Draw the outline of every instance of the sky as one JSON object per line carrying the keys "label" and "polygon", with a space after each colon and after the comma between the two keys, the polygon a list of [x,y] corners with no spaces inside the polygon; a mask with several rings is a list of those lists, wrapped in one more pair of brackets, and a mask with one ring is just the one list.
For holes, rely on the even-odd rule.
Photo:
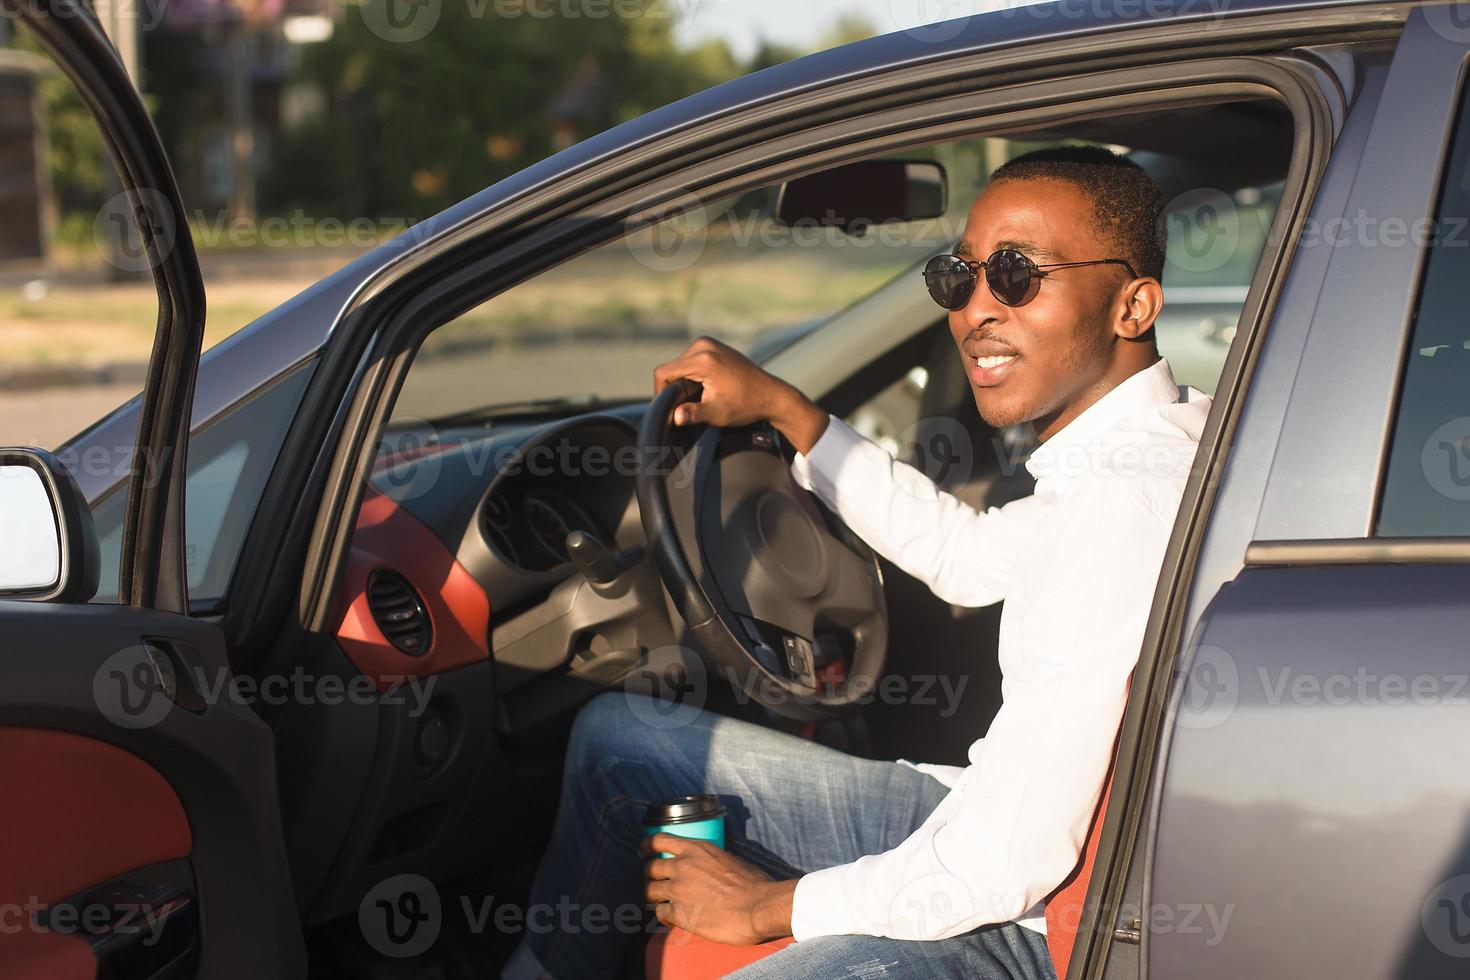
{"label": "sky", "polygon": [[680,29],[681,38],[691,43],[710,38],[724,38],[738,58],[748,58],[763,39],[804,49],[815,48],[840,16],[852,12],[869,21],[880,35],[1002,6],[1007,0],[664,0],[672,9],[684,13]]}

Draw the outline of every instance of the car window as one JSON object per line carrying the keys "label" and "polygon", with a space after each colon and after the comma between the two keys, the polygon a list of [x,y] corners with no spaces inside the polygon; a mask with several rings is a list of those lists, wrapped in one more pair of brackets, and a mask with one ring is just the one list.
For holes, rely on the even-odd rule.
{"label": "car window", "polygon": [[[311,364],[299,366],[233,407],[191,435],[187,472],[185,522],[187,580],[192,608],[199,610],[223,598],[245,536],[311,373]],[[116,602],[126,484],[120,485],[92,506],[102,551],[102,574],[96,602]]]}
{"label": "car window", "polygon": [[[923,289],[919,271],[925,259],[952,246],[962,233],[969,208],[996,166],[1015,155],[1059,142],[970,137],[902,154],[905,159],[930,158],[945,165],[949,182],[946,214],[938,220],[880,227],[855,238],[833,228],[788,228],[772,217],[779,185],[713,202],[574,258],[501,294],[431,333],[419,350],[394,408],[394,421],[438,420],[486,409],[562,399],[585,402],[647,398],[653,366],[676,355],[697,335],[714,336],[763,361],[799,339],[843,326],[842,314],[883,289]],[[1169,203],[1165,309],[1157,324],[1159,345],[1179,381],[1213,393],[1280,196],[1280,183],[1221,190],[1180,182],[1177,159],[1140,153],[1140,164],[1160,174]],[[907,397],[916,399],[923,386],[910,382]],[[895,329],[908,335],[928,323]],[[897,436],[881,424],[878,438]]]}
{"label": "car window", "polygon": [[1261,186],[1247,186],[1228,193],[1214,188],[1195,188],[1176,195],[1167,206],[1168,243],[1163,281],[1165,302],[1155,326],[1160,353],[1167,358],[1177,381],[1213,395],[1231,344],[1281,196],[1282,183],[1276,182]]}
{"label": "car window", "polygon": [[678,354],[697,336],[714,336],[762,361],[861,299],[913,272],[915,265],[952,244],[987,171],[986,140],[970,139],[903,154],[902,159],[933,159],[945,165],[949,178],[948,211],[941,219],[882,226],[856,237],[834,228],[787,227],[772,216],[780,186],[768,187],[710,203],[582,255],[517,286],[433,332],[421,346],[395,406],[395,419],[438,419],[480,408],[538,399],[627,399],[648,397],[653,366]]}
{"label": "car window", "polygon": [[1470,306],[1470,238],[1465,230],[1470,222],[1470,101],[1463,99],[1434,225],[1420,224],[1402,244],[1427,246],[1421,291],[1408,346],[1376,531],[1382,536],[1470,536],[1470,321],[1465,312]]}

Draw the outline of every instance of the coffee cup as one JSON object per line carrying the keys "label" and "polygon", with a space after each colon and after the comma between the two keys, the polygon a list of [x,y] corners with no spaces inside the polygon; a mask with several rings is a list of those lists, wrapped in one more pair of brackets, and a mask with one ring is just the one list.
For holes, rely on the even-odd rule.
{"label": "coffee cup", "polygon": [[[650,804],[646,807],[643,823],[645,838],[661,833],[692,839],[708,841],[721,849],[725,849],[725,830],[724,819],[728,809],[712,794],[686,796]],[[665,858],[671,855],[661,854]]]}

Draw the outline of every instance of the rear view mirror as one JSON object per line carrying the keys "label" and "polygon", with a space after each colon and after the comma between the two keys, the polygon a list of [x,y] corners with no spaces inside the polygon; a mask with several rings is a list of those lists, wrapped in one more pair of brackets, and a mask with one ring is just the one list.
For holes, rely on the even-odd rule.
{"label": "rear view mirror", "polygon": [[90,511],[73,478],[52,455],[39,449],[0,449],[0,599],[24,599],[40,601],[86,601],[96,593],[100,569],[99,546]]}
{"label": "rear view mirror", "polygon": [[863,235],[873,225],[933,219],[944,215],[947,204],[947,173],[941,164],[930,161],[876,160],[856,163],[795,179],[782,186],[776,206],[776,217],[789,226],[808,225],[839,228],[851,235]]}

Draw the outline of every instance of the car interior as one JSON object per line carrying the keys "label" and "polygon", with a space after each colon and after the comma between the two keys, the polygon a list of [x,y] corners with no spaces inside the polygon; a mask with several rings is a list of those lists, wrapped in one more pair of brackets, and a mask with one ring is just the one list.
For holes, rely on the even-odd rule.
{"label": "car interior", "polygon": [[[1181,105],[911,148],[900,157],[941,162],[949,180],[944,215],[867,246],[843,230],[824,229],[808,247],[790,248],[777,213],[781,187],[753,187],[698,214],[704,261],[681,267],[679,258],[618,238],[509,289],[430,333],[418,349],[382,434],[337,587],[338,630],[309,668],[322,674],[369,675],[385,695],[383,706],[290,706],[276,716],[283,820],[314,973],[324,976],[483,976],[499,967],[517,937],[447,926],[433,955],[406,965],[367,948],[355,924],[363,893],[392,874],[419,873],[439,883],[445,902],[522,902],[555,815],[564,742],[578,709],[601,691],[626,690],[737,716],[869,757],[959,763],[999,706],[998,608],[954,608],[852,539],[842,546],[882,582],[874,620],[818,619],[808,665],[818,676],[843,677],[861,655],[949,685],[834,711],[774,710],[725,677],[686,627],[651,555],[640,507],[639,454],[653,367],[704,334],[727,340],[778,370],[794,351],[840,361],[845,380],[821,404],[977,508],[996,506],[1030,492],[1024,461],[1034,441],[1026,427],[994,432],[979,417],[943,314],[924,294],[918,271],[925,257],[950,248],[987,173],[1011,154],[1071,140],[1117,147],[1147,169],[1170,201],[1166,309],[1156,335],[1181,384],[1214,390],[1292,158],[1292,116],[1276,100],[1253,99]],[[712,442],[698,431],[678,434],[664,473],[670,510],[700,580],[755,591],[769,567],[721,561],[744,525],[698,500],[716,478],[728,494],[754,469],[775,480],[791,450],[760,427]],[[213,466],[239,440],[204,432],[190,468]],[[877,359],[845,340],[866,330],[886,329],[902,341]],[[752,647],[776,643],[756,617],[741,615]],[[433,682],[424,701],[402,696],[410,680]],[[777,656],[768,666],[777,674],[797,669]]]}

